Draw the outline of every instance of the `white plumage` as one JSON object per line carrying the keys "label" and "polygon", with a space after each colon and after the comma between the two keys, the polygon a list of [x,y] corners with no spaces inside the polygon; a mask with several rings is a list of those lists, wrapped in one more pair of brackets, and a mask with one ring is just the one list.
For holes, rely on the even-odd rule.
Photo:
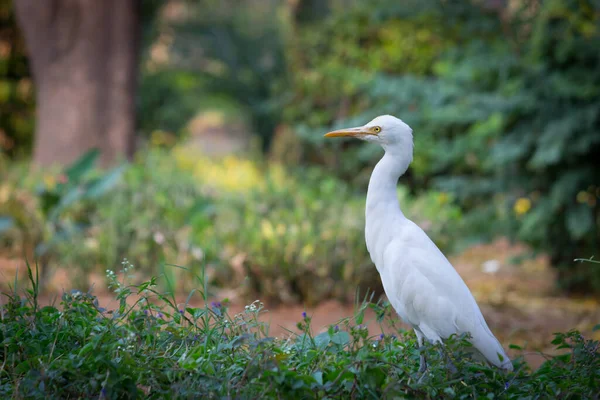
{"label": "white plumage", "polygon": [[[362,127],[343,129],[327,133],[325,137],[353,137],[380,144],[386,152],[374,169],[369,182],[366,205],[365,239],[370,256],[380,274],[386,295],[391,304],[402,319],[413,327],[421,346],[424,339],[432,343],[439,342],[453,334],[471,333],[471,344],[489,363],[507,370],[513,370],[512,365],[502,346],[490,330],[471,292],[449,261],[421,228],[403,215],[396,195],[398,178],[405,173],[413,158],[413,143],[412,128],[396,117],[385,115],[376,118]],[[425,360],[421,357],[421,371],[425,368]]]}

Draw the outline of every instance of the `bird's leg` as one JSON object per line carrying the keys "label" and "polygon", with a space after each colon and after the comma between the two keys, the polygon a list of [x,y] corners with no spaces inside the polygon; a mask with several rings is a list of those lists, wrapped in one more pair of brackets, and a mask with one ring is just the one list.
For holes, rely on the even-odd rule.
{"label": "bird's leg", "polygon": [[418,372],[421,373],[425,372],[427,368],[427,363],[424,352],[424,338],[419,332],[415,331],[417,338],[418,344],[421,352],[420,355],[420,366]]}
{"label": "bird's leg", "polygon": [[440,357],[444,359],[446,363],[446,367],[454,374],[458,372],[457,368],[456,368],[442,344],[440,344],[439,352],[440,356]]}
{"label": "bird's leg", "polygon": [[417,337],[418,343],[420,350],[420,364],[418,372],[419,377],[418,382],[419,384],[423,380],[426,375],[425,373],[427,369],[427,361],[424,352],[425,351],[424,344],[424,338],[419,332],[415,331]]}
{"label": "bird's leg", "polygon": [[420,373],[424,373],[427,369],[427,363],[426,358],[423,352],[420,355],[420,366],[418,372]]}

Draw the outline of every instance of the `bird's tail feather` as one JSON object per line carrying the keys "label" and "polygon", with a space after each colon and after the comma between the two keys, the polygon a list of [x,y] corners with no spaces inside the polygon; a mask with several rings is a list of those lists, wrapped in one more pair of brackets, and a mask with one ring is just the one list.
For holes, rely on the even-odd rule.
{"label": "bird's tail feather", "polygon": [[513,371],[513,366],[511,361],[500,343],[496,338],[496,337],[490,334],[483,334],[473,338],[471,341],[475,349],[484,357],[486,361],[499,368],[501,368],[507,371]]}

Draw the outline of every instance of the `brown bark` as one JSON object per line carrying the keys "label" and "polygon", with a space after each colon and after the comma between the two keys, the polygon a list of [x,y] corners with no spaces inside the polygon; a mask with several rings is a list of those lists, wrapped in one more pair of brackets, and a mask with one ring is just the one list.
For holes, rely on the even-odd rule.
{"label": "brown bark", "polygon": [[36,135],[34,147],[34,161],[37,165],[68,164],[91,148],[98,147],[102,153],[102,164],[107,165],[122,157],[130,157],[134,151],[135,123],[135,95],[138,61],[139,39],[139,0],[14,0],[17,17],[27,44],[36,91]]}

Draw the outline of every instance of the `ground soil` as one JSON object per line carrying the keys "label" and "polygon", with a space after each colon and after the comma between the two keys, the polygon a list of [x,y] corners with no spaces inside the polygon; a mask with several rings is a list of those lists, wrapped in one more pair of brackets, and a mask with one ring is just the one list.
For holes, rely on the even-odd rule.
{"label": "ground soil", "polygon": [[[525,252],[526,248],[503,239],[490,244],[474,246],[450,259],[475,296],[491,329],[506,347],[512,343],[525,348],[525,358],[534,368],[544,361],[544,353],[551,354],[553,349],[548,346],[555,332],[577,329],[585,335],[600,340],[600,331],[592,332],[593,326],[600,323],[599,299],[591,297],[566,297],[556,290],[554,272],[549,266],[546,258],[542,256],[515,265],[511,260]],[[314,308],[305,309],[302,305],[289,306],[276,306],[264,305],[267,311],[261,319],[271,324],[270,333],[275,336],[284,336],[297,331],[296,325],[305,310],[312,318],[312,323],[315,333],[325,329],[343,318],[353,316],[354,306],[332,301],[327,301]],[[55,290],[44,294],[42,303],[58,303],[62,289],[69,289],[69,282],[66,271],[57,271],[50,286]],[[0,258],[0,281],[4,286],[13,280],[17,267],[21,276],[25,273],[24,265],[19,260]],[[91,278],[95,283],[95,292],[102,306],[110,309],[116,305],[113,294],[98,289],[106,286],[99,275]],[[249,301],[234,298],[230,306],[230,314],[241,312]],[[379,334],[381,329],[374,321],[374,314],[367,312],[366,321],[371,321],[369,328],[372,334]],[[176,297],[182,303],[186,302],[187,292]],[[509,349],[511,358],[520,353]],[[192,304],[200,305],[203,301],[194,299]],[[218,300],[226,294],[222,293],[214,297]],[[231,293],[226,296],[232,298]]]}

